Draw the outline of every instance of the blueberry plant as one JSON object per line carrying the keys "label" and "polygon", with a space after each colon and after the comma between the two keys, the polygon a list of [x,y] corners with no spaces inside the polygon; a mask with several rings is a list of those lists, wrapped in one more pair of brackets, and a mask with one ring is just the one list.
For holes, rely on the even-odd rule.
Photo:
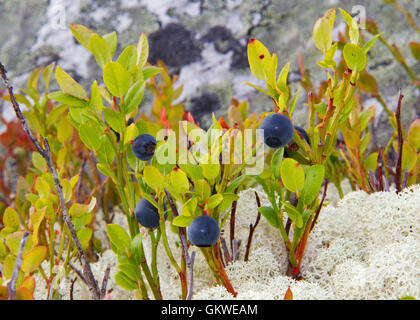
{"label": "blueberry plant", "polygon": [[[34,70],[21,94],[14,94],[1,64],[0,73],[7,89],[0,94],[11,103],[20,122],[5,122],[7,126],[0,139],[7,152],[0,163],[3,167],[10,156],[18,163],[19,179],[14,193],[0,174],[0,261],[3,267],[0,276],[0,299],[32,299],[35,283],[34,273],[40,273],[46,284],[49,298],[58,298],[58,284],[72,272],[88,285],[93,299],[101,299],[106,295],[107,270],[100,289],[89,266],[107,246],[115,253],[119,267],[114,279],[124,290],[135,291],[138,299],[163,299],[158,268],[158,251],[163,249],[180,282],[180,299],[191,299],[193,295],[193,271],[195,250],[200,251],[214,276],[215,281],[237,296],[225,270],[226,264],[238,259],[242,241],[235,238],[235,217],[239,191],[260,184],[271,205],[262,206],[257,192],[258,219],[251,225],[244,260],[248,260],[253,234],[262,215],[280,234],[287,250],[288,275],[298,279],[307,241],[321,211],[329,182],[335,185],[342,197],[341,181],[347,177],[353,188],[371,192],[387,190],[393,182],[398,193],[404,187],[418,182],[420,135],[419,119],[412,122],[406,132],[401,124],[402,93],[396,111],[392,113],[380,95],[377,81],[366,71],[368,52],[378,39],[384,42],[382,33],[377,32],[366,42],[355,20],[343,9],[339,10],[348,27],[335,43],[332,36],[336,10],[330,8],[313,26],[313,41],[324,57],[317,65],[324,70],[327,78],[316,91],[300,57],[301,83],[307,94],[308,124],[305,129],[293,124],[293,114],[301,90],[292,95],[287,81],[290,63],[286,64],[278,74],[278,59],[258,39],[250,39],[247,48],[250,70],[254,77],[267,83],[265,88],[246,83],[271,98],[273,110],[262,114],[250,113],[249,102],[232,100],[227,112],[227,120],[213,116],[210,128],[206,132],[176,100],[182,93],[183,86],[175,87],[176,75],[171,77],[160,60],[155,67],[148,62],[149,49],[146,35],[142,33],[136,45],[128,45],[116,58],[117,36],[115,32],[101,36],[83,25],[73,24],[70,28],[76,40],[93,55],[101,71],[101,77],[85,89],[69,73],[54,64]],[[372,95],[381,102],[395,132],[384,148],[371,147],[373,134],[369,125],[375,117],[375,107],[363,108],[362,93]],[[101,243],[93,234],[102,213],[109,244]],[[140,109],[146,87],[155,98],[150,115]],[[115,207],[125,215],[127,228],[113,222]],[[230,252],[221,232],[230,227]],[[174,247],[167,232],[174,232],[180,238]],[[50,91],[50,81],[53,77],[60,90]],[[81,262],[82,272],[73,265],[76,258]],[[418,53],[418,45],[410,44],[415,57]],[[284,299],[292,299],[290,288]],[[150,255],[144,248],[150,242]],[[26,111],[21,112],[19,104],[26,106]],[[394,161],[389,157],[393,149],[395,154]],[[42,75],[42,91],[39,80]]]}

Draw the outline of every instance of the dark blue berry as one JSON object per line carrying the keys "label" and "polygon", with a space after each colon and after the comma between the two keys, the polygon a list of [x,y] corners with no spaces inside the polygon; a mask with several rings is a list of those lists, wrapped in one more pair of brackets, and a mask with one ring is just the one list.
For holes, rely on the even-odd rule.
{"label": "dark blue berry", "polygon": [[148,161],[149,160],[153,157],[156,146],[156,141],[154,137],[152,135],[148,134],[142,134],[138,136],[137,136],[133,142],[132,145],[132,150],[135,156],[139,159],[144,161]]}
{"label": "dark blue berry", "polygon": [[[137,204],[135,210],[135,215],[138,222],[140,224],[144,227],[153,229],[158,227],[160,218],[159,216],[158,209],[146,199],[142,198]],[[165,220],[167,217],[167,212],[165,212]],[[164,210],[166,211],[166,206],[164,206]]]}
{"label": "dark blue berry", "polygon": [[218,224],[215,219],[211,217],[206,215],[202,215],[194,219],[190,224],[187,229],[187,235],[190,242],[194,245],[201,247],[209,247],[215,244],[219,240],[220,230]]}
{"label": "dark blue berry", "polygon": [[275,113],[267,116],[263,119],[260,125],[260,129],[264,130],[264,143],[268,146],[272,148],[278,148],[286,146],[293,138],[294,130],[293,125],[289,119],[289,118],[281,114]]}

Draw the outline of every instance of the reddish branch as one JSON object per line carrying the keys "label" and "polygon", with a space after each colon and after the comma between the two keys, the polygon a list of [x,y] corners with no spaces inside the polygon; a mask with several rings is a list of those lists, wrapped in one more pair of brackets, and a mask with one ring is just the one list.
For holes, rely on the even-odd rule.
{"label": "reddish branch", "polygon": [[[244,260],[244,261],[248,261],[249,257],[250,250],[251,246],[252,238],[255,230],[260,220],[261,215],[259,211],[258,211],[256,220],[254,224],[250,224],[249,227],[250,228],[249,233]],[[255,194],[257,205],[259,209],[261,206],[260,198],[259,197],[256,191]]]}
{"label": "reddish branch", "polygon": [[402,129],[401,120],[401,105],[403,97],[404,97],[400,89],[399,91],[399,95],[398,104],[395,116],[396,117],[398,132],[398,155],[396,167],[395,181],[397,194],[401,191],[401,179],[402,163],[403,141]]}

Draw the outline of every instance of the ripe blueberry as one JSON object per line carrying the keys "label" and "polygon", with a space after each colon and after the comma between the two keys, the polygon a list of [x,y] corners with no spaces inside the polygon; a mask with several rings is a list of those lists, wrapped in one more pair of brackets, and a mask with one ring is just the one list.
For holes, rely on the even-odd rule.
{"label": "ripe blueberry", "polygon": [[289,118],[281,114],[275,113],[267,116],[263,119],[260,125],[260,129],[264,130],[264,143],[272,148],[278,148],[286,146],[293,138],[294,130],[293,126]]}
{"label": "ripe blueberry", "polygon": [[[159,226],[159,222],[160,218],[159,216],[158,209],[146,199],[142,198],[137,204],[135,210],[135,215],[138,222],[138,223],[147,228],[152,228],[150,229],[156,228]],[[167,217],[167,211],[165,214],[165,220]],[[164,210],[166,211],[166,206],[164,206]]]}
{"label": "ripe blueberry", "polygon": [[190,242],[194,245],[201,247],[209,247],[215,244],[219,238],[220,232],[219,226],[215,219],[211,217],[206,215],[201,215],[203,216],[199,216],[192,221],[187,229],[187,235]]}
{"label": "ripe blueberry", "polygon": [[153,157],[156,146],[156,141],[154,137],[152,135],[148,134],[142,134],[138,136],[137,136],[133,142],[132,145],[132,150],[135,156],[139,159],[144,161],[148,161],[149,160]]}

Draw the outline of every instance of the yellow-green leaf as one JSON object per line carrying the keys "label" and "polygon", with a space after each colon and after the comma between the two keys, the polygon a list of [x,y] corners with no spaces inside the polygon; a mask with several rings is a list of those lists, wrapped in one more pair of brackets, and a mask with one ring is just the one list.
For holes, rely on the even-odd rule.
{"label": "yellow-green leaf", "polygon": [[266,74],[270,67],[271,60],[271,56],[268,50],[259,40],[255,39],[250,39],[248,43],[247,50],[248,60],[251,71],[255,78],[263,80],[266,78]]}
{"label": "yellow-green leaf", "polygon": [[347,43],[344,47],[343,51],[343,55],[346,63],[348,67],[352,70],[356,70],[359,72],[363,71],[366,66],[367,61],[367,57],[365,52],[359,47],[356,45],[351,43]]}
{"label": "yellow-green leaf", "polygon": [[140,69],[141,68],[146,64],[148,58],[149,52],[149,46],[147,37],[145,33],[142,33],[138,41],[137,48],[137,65]]}
{"label": "yellow-green leaf", "polygon": [[316,46],[321,51],[325,52],[331,47],[332,41],[332,33],[334,24],[335,16],[335,9],[333,8],[327,11],[322,17],[317,20],[313,28],[313,39]]}
{"label": "yellow-green leaf", "polygon": [[120,63],[116,62],[108,62],[104,68],[103,75],[103,79],[105,84],[107,88],[113,96],[118,97],[123,97],[127,92],[129,88],[129,75],[127,71]]}
{"label": "yellow-green leaf", "polygon": [[37,269],[41,264],[44,259],[46,258],[48,250],[46,246],[39,246],[32,249],[26,253],[22,256],[23,260],[22,265],[21,267],[24,272],[28,272],[30,273]]}
{"label": "yellow-green leaf", "polygon": [[20,224],[20,222],[18,214],[13,208],[9,207],[5,210],[3,217],[3,223],[5,227],[11,228],[15,230],[17,230]]}
{"label": "yellow-green leaf", "polygon": [[291,158],[287,158],[283,160],[280,171],[281,173],[281,178],[284,185],[289,191],[299,194],[299,191],[304,187],[305,179],[305,174],[302,165],[295,160]]}
{"label": "yellow-green leaf", "polygon": [[94,56],[98,64],[103,69],[105,65],[112,60],[111,48],[108,42],[103,38],[97,34],[92,34],[89,41],[89,50]]}
{"label": "yellow-green leaf", "polygon": [[152,166],[146,166],[143,171],[143,177],[145,181],[148,186],[155,190],[159,190],[163,188],[164,179],[162,174],[161,173],[156,167]]}
{"label": "yellow-green leaf", "polygon": [[82,86],[78,83],[68,74],[58,66],[57,67],[55,71],[55,77],[57,82],[63,93],[71,95],[76,97],[80,99],[84,99],[87,98],[86,92],[85,91]]}

